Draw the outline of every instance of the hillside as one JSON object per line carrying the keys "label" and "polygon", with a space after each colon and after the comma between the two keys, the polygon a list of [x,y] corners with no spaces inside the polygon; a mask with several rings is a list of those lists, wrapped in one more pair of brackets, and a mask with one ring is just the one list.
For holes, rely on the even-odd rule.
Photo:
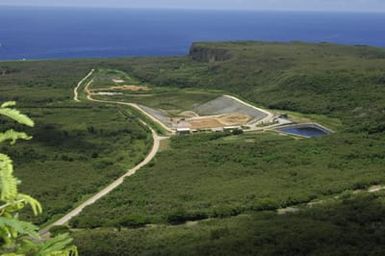
{"label": "hillside", "polygon": [[[174,137],[162,144],[162,150],[151,163],[132,177],[127,178],[121,186],[73,219],[70,224],[81,255],[342,255],[382,255],[385,232],[384,203],[385,124],[385,50],[366,46],[347,46],[328,44],[241,42],[195,43],[187,57],[134,58],[20,62],[0,62],[0,101],[17,100],[22,109],[36,119],[38,125],[32,132],[36,138],[30,142],[3,149],[16,159],[16,173],[23,181],[24,190],[38,197],[48,209],[44,218],[34,221],[40,224],[55,219],[114,179],[143,158],[151,145],[149,133],[138,121],[138,113],[127,107],[86,101],[83,94],[81,103],[75,103],[72,98],[73,88],[93,68],[100,70],[118,70],[136,85],[146,85],[163,94],[141,98],[130,94],[128,98],[152,107],[166,106],[171,110],[192,105],[196,101],[206,102],[211,98],[210,94],[232,94],[258,106],[284,113],[297,120],[317,121],[335,130],[334,134],[320,138],[308,139],[279,135],[273,132],[239,134],[208,134]],[[194,98],[181,93],[181,89],[193,92]],[[105,82],[101,79],[97,85],[102,88]]]}
{"label": "hillside", "polygon": [[[296,111],[304,113],[312,113],[323,114],[340,118],[348,125],[344,128],[375,133],[384,131],[385,125],[382,116],[385,104],[385,100],[382,96],[385,89],[385,53],[384,49],[361,46],[344,46],[331,44],[277,43],[235,42],[233,43],[200,43],[194,44],[191,50],[191,56],[187,59],[179,59],[135,60],[135,64],[126,69],[142,79],[158,85],[184,87],[199,87],[221,89],[231,92],[253,102],[270,108]],[[202,52],[197,55],[212,57],[197,57],[195,51]]]}

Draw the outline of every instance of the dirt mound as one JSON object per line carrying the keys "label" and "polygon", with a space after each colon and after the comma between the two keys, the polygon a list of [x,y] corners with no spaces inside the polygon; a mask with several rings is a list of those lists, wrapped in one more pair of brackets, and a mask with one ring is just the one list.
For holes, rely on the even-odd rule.
{"label": "dirt mound", "polygon": [[151,89],[146,86],[127,85],[122,85],[124,86],[117,86],[111,87],[112,90],[116,90],[133,91],[148,91]]}
{"label": "dirt mound", "polygon": [[201,118],[191,119],[187,121],[190,125],[190,128],[195,129],[205,129],[222,127],[223,125],[217,118],[203,117],[205,118]]}
{"label": "dirt mound", "polygon": [[202,116],[207,116],[227,114],[234,113],[240,113],[244,115],[248,115],[252,118],[249,119],[260,120],[264,118],[268,115],[267,114],[250,105],[248,105],[230,96],[224,95],[215,99],[200,105],[192,109],[197,113]]}
{"label": "dirt mound", "polygon": [[239,113],[229,113],[231,114],[227,114],[218,116],[211,116],[192,118],[185,121],[189,124],[188,126],[193,129],[205,129],[218,128],[226,126],[233,126],[246,124],[251,118],[247,115]]}
{"label": "dirt mound", "polygon": [[246,124],[251,118],[247,115],[239,113],[233,113],[229,114],[223,115],[217,119],[223,124],[227,126],[240,125]]}

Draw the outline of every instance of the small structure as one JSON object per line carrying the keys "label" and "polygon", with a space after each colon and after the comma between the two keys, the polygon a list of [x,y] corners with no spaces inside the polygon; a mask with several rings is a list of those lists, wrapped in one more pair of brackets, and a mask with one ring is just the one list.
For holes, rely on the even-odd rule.
{"label": "small structure", "polygon": [[211,131],[214,132],[222,132],[225,130],[222,128],[212,128]]}
{"label": "small structure", "polygon": [[186,135],[191,134],[191,129],[189,128],[177,128],[176,131],[178,135]]}
{"label": "small structure", "polygon": [[278,118],[274,118],[273,121],[273,122],[278,124],[281,125],[286,125],[294,123],[288,119],[280,117],[276,117]]}
{"label": "small structure", "polygon": [[239,126],[226,126],[228,127],[224,127],[223,129],[226,133],[227,132],[242,131],[242,128]]}

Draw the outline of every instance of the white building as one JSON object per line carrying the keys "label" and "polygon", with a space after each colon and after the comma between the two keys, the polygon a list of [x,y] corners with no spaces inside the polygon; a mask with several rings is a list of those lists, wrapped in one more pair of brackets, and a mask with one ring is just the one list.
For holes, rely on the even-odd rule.
{"label": "white building", "polygon": [[178,135],[192,134],[191,133],[191,129],[189,128],[177,128],[176,131]]}

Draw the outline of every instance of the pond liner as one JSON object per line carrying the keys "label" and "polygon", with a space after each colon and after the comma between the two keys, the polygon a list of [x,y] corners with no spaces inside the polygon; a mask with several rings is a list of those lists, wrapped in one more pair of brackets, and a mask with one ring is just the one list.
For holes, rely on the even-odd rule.
{"label": "pond liner", "polygon": [[[334,131],[317,123],[305,123],[301,124],[296,124],[284,125],[277,128],[275,130],[281,133],[285,134],[298,136],[306,138],[310,138],[317,137],[326,136],[331,134],[335,132]],[[310,132],[309,131],[305,131],[307,129],[312,129],[320,131],[319,133],[314,133],[314,131]],[[301,131],[302,128],[304,131]]]}

